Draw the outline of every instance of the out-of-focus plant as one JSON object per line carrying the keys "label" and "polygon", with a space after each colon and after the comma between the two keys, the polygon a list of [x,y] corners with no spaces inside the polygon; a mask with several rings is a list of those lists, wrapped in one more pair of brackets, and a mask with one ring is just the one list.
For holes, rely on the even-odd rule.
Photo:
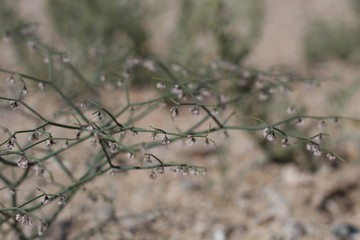
{"label": "out-of-focus plant", "polygon": [[91,46],[98,46],[93,50],[103,49],[105,55],[109,54],[109,46],[119,45],[123,47],[128,46],[131,51],[138,56],[143,56],[149,54],[146,48],[147,32],[141,24],[145,19],[146,15],[144,6],[138,1],[113,1],[106,4],[99,0],[81,1],[71,1],[50,1],[49,4],[50,15],[53,19],[56,28],[61,35],[71,46],[83,51],[82,54],[87,54]]}
{"label": "out-of-focus plant", "polygon": [[181,7],[177,24],[178,28],[174,32],[172,40],[172,55],[178,59],[190,60],[197,59],[198,62],[208,63],[216,59],[220,59],[236,63],[240,63],[248,54],[255,44],[261,29],[263,12],[262,1],[258,0],[254,1],[221,1],[217,0],[205,1],[196,1],[182,0]]}
{"label": "out-of-focus plant", "polygon": [[310,25],[304,40],[306,57],[309,63],[313,64],[333,59],[339,59],[351,63],[358,63],[360,59],[359,36],[360,38],[360,2],[355,0],[348,3],[353,6],[352,8],[355,21],[350,24],[337,20],[331,22],[327,22],[319,19],[314,19]]}
{"label": "out-of-focus plant", "polygon": [[345,61],[354,62],[358,62],[360,57],[360,51],[358,47],[358,41],[360,34],[360,30],[358,26],[350,26],[343,23],[336,23],[332,25],[328,23],[321,22],[317,22],[314,24],[312,24],[305,38],[305,44],[306,56],[309,62],[313,64],[323,62],[330,59],[339,59]]}

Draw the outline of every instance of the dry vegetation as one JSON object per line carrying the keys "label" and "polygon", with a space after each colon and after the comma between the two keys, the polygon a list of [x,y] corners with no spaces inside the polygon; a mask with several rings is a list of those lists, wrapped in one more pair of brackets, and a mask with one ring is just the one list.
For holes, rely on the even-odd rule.
{"label": "dry vegetation", "polygon": [[[207,167],[207,174],[196,176],[191,175],[181,176],[170,171],[151,179],[152,170],[121,171],[114,175],[105,174],[81,187],[45,234],[43,239],[208,239],[216,240],[233,239],[360,239],[360,192],[359,153],[360,139],[358,122],[341,122],[340,127],[328,120],[326,130],[330,135],[330,142],[335,151],[350,162],[329,161],[325,154],[318,159],[306,153],[305,145],[296,145],[286,149],[281,148],[281,140],[264,144],[262,133],[247,131],[229,131],[229,138],[224,138],[222,130],[210,135],[217,145],[203,146],[203,140],[195,146],[190,145],[187,139],[152,149],[152,153],[166,162],[179,162]],[[265,69],[284,64],[294,72],[301,72],[303,76],[314,76],[315,84],[294,83],[290,94],[285,96],[275,96],[267,108],[253,109],[247,115],[246,106],[233,105],[223,110],[220,116],[223,120],[234,111],[237,112],[228,124],[237,124],[240,120],[253,125],[259,122],[248,118],[258,111],[266,111],[267,120],[275,122],[287,117],[286,109],[294,104],[300,112],[304,108],[309,115],[338,115],[360,118],[358,80],[360,72],[353,64],[335,59],[309,66],[304,55],[303,39],[313,17],[317,15],[330,22],[346,13],[347,21],[352,22],[350,2],[344,1],[293,1],[267,0],[264,5],[264,21],[260,36],[251,52],[240,66],[252,66]],[[171,103],[159,104],[157,109],[136,122],[136,127],[147,129],[149,125],[174,132],[188,128],[205,115],[196,116],[189,114],[187,105],[180,108],[180,116],[172,120],[169,110]],[[166,11],[148,23],[147,27],[152,27],[153,34],[147,44],[152,51],[160,51],[159,57],[167,56],[172,48],[166,39],[171,39],[171,29],[176,27],[174,16],[178,16],[177,9],[169,4]],[[66,109],[60,98],[50,91],[40,91],[35,83],[30,86],[26,101],[45,116],[67,124],[73,124],[74,119],[68,116],[53,116],[54,109]],[[74,178],[79,178],[94,158],[101,146],[94,148],[88,140],[83,144],[70,149],[61,156],[61,162],[71,171]],[[111,112],[115,112],[127,101],[123,88],[115,88],[102,84],[97,86],[98,94],[92,95],[90,90],[76,97],[76,105],[88,98],[94,98]],[[19,7],[21,15],[30,21],[40,21],[42,39],[61,45],[65,41],[59,36],[49,35],[52,30],[49,23],[43,25],[45,12],[44,1],[34,1],[40,8],[28,8],[27,1],[21,1]],[[38,123],[32,120],[27,111],[22,115],[22,108],[10,112],[8,104],[2,101],[0,125],[15,130],[34,128]],[[155,86],[157,81],[146,79],[132,87],[129,93],[131,102],[140,102],[152,99],[160,94]],[[19,199],[26,197],[24,192],[37,187],[46,192],[56,191],[57,187],[48,175],[36,176],[32,173],[30,178],[17,191]],[[0,67],[20,72],[28,71],[26,67],[18,66],[14,51],[6,41],[1,46]],[[52,160],[47,166],[51,171],[56,182],[66,185],[71,183],[71,178],[65,178],[58,161]],[[5,82],[9,74],[1,73],[1,96],[12,93],[17,88]],[[127,144],[151,140],[148,133],[133,135],[128,131],[126,137]],[[315,135],[318,131],[318,121],[308,121],[299,129]],[[38,215],[44,217],[59,207],[54,200],[39,210]],[[0,203],[9,202],[11,195],[1,182]],[[133,165],[136,160],[128,159],[124,153],[116,159],[116,163]],[[70,138],[73,133],[54,128],[51,132],[54,136],[64,134]],[[202,57],[211,57],[217,54],[215,49],[207,49]],[[16,172],[5,168],[0,173],[9,177]],[[203,129],[207,128],[210,121],[213,127],[215,122],[210,120],[202,124]],[[257,94],[255,104],[265,104],[271,100],[259,101]],[[131,112],[117,120],[126,122]],[[145,151],[138,151],[136,159],[140,160]],[[17,239],[17,235],[12,233],[5,239]],[[24,143],[29,136],[23,136],[17,140]],[[9,136],[5,132],[0,139],[1,143]],[[92,109],[83,113],[90,117],[93,113]],[[286,159],[285,163],[274,160],[282,157]],[[156,6],[150,1],[143,1],[151,7]],[[30,233],[34,229],[20,226]],[[75,58],[74,65],[83,63]],[[47,69],[47,65],[43,62],[41,68]],[[154,28],[154,23],[163,25]],[[7,231],[7,227],[2,226],[1,230]],[[146,80],[152,83],[145,85]],[[295,154],[286,155],[290,151]],[[158,37],[164,34],[164,39]]]}

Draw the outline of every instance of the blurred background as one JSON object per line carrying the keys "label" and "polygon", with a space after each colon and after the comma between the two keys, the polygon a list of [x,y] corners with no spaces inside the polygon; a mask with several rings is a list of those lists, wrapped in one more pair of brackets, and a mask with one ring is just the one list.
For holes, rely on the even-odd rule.
{"label": "blurred background", "polygon": [[[113,87],[98,85],[102,72],[123,71],[130,58],[156,58],[167,63],[178,63],[196,69],[221,61],[269,72],[280,69],[294,75],[312,79],[311,84],[294,84],[290,95],[272,97],[263,101],[256,95],[230,107],[229,112],[237,110],[236,122],[247,121],[245,116],[254,116],[272,122],[287,118],[287,109],[292,108],[302,114],[317,115],[338,115],[359,118],[360,84],[360,0],[291,0],[287,1],[277,0],[144,0],[140,1],[126,0],[110,1],[92,0],[82,1],[64,0],[60,1],[50,0],[0,0],[0,29],[4,37],[0,45],[0,68],[26,72],[30,75],[46,78],[47,70],[43,56],[28,54],[32,43],[21,44],[21,40],[5,38],[7,31],[21,27],[25,35],[34,31],[42,42],[66,54],[89,81],[89,87],[82,92],[85,96],[95,97],[111,109],[116,109],[118,91]],[[324,131],[330,135],[328,143],[350,163],[332,162],[324,157],[315,158],[300,146],[284,149],[272,143],[264,142],[258,134],[251,132],[229,132],[230,138],[226,139],[216,136],[217,147],[208,149],[178,145],[158,150],[163,159],[201,164],[208,168],[207,176],[180,176],[166,174],[154,180],[149,179],[149,172],[135,172],[103,177],[86,186],[85,190],[76,196],[49,231],[49,239],[302,239],[360,239],[360,220],[359,157],[360,137],[359,125],[343,121],[339,126],[329,122]],[[149,99],[156,94],[152,73],[138,69],[133,74],[131,93],[134,99],[141,100]],[[146,120],[160,126],[173,126],[180,123],[171,121],[166,109]],[[79,94],[79,88],[74,87],[71,74],[66,72],[59,79],[62,89],[70,94]],[[318,122],[302,127],[301,132],[312,133],[318,129]],[[22,123],[5,116],[0,121],[2,125],[16,124],[18,128]],[[33,104],[41,104],[47,93],[41,93],[31,100]],[[55,100],[49,100],[44,108],[50,110],[60,105]],[[120,220],[116,223],[107,220],[108,214],[115,214]],[[242,94],[254,84],[238,88],[237,94]],[[68,165],[75,167],[76,163],[68,157]],[[73,156],[79,159],[86,158],[86,153]],[[91,91],[98,86],[96,95]],[[1,93],[8,91],[2,87]],[[102,226],[93,231],[94,226]]]}

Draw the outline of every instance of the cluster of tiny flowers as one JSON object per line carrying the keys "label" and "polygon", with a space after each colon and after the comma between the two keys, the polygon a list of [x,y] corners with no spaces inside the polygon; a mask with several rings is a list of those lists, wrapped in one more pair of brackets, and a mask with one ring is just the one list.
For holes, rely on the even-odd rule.
{"label": "cluster of tiny flowers", "polygon": [[284,138],[283,140],[282,138],[282,146],[285,148],[289,146],[290,146],[290,144],[288,138]]}
{"label": "cluster of tiny flowers", "polygon": [[136,65],[139,65],[140,63],[140,59],[136,58],[131,58],[133,59],[128,59],[126,63],[128,67],[132,67]]}
{"label": "cluster of tiny flowers", "polygon": [[13,100],[11,100],[10,103],[10,107],[13,111],[14,110],[18,108],[18,104],[17,101]]}
{"label": "cluster of tiny flowers", "polygon": [[189,135],[188,138],[190,139],[189,144],[190,145],[195,145],[199,142],[191,135]]}
{"label": "cluster of tiny flowers", "polygon": [[118,169],[112,168],[108,171],[108,175],[110,176],[114,176],[118,174],[119,173]]}
{"label": "cluster of tiny flowers", "polygon": [[34,41],[30,40],[28,42],[27,40],[26,46],[27,44],[27,49],[31,52],[35,52],[36,50],[36,43]]}
{"label": "cluster of tiny flowers", "polygon": [[150,135],[151,139],[154,140],[158,139],[158,135],[157,131],[153,131],[155,132],[151,132]]}
{"label": "cluster of tiny flowers", "polygon": [[197,169],[193,169],[192,167],[189,171],[190,176],[191,175],[195,175],[194,176],[200,175],[200,171]]}
{"label": "cluster of tiny flowers", "polygon": [[29,141],[32,142],[37,142],[39,140],[38,135],[35,131],[34,133],[31,133],[33,134],[29,137]]}
{"label": "cluster of tiny flowers", "polygon": [[45,171],[45,169],[43,165],[38,164],[34,167],[35,175],[38,176],[43,175]]}
{"label": "cluster of tiny flowers", "polygon": [[9,188],[9,194],[13,196],[14,196],[16,192],[15,193],[15,189],[11,188]]}
{"label": "cluster of tiny flowers", "polygon": [[98,143],[98,140],[95,136],[92,140],[91,138],[90,144],[91,142],[91,147],[96,148]]}
{"label": "cluster of tiny flowers", "polygon": [[173,120],[175,119],[173,118],[180,116],[179,109],[176,107],[172,107],[171,109],[170,107],[170,111],[172,119]]}
{"label": "cluster of tiny flowers", "polygon": [[150,174],[150,178],[152,179],[156,179],[157,175],[160,174],[164,174],[165,170],[164,167],[157,167],[156,169],[152,169],[152,173]]}
{"label": "cluster of tiny flowers", "polygon": [[298,118],[295,124],[297,125],[295,126],[302,126],[304,124],[304,120],[302,118]]}
{"label": "cluster of tiny flowers", "polygon": [[258,97],[259,97],[259,100],[264,101],[268,99],[269,97],[269,95],[267,93],[263,92],[261,92]]}
{"label": "cluster of tiny flowers", "polygon": [[40,82],[38,84],[39,89],[43,91],[44,89],[45,91],[45,87],[44,83]]}
{"label": "cluster of tiny flowers", "polygon": [[246,79],[250,78],[252,75],[252,74],[249,70],[245,69],[242,71],[242,76]]}
{"label": "cluster of tiny flowers", "polygon": [[97,134],[94,135],[94,136],[90,141],[92,147],[95,148],[97,147],[98,141],[99,138]]}
{"label": "cluster of tiny flowers", "polygon": [[134,159],[135,157],[135,153],[131,152],[128,152],[127,155],[128,159]]}
{"label": "cluster of tiny flowers", "polygon": [[230,97],[228,95],[222,94],[220,96],[220,102],[224,104],[228,102],[230,99]]}
{"label": "cluster of tiny flowers", "polygon": [[196,90],[198,88],[199,84],[192,82],[191,82],[187,84],[188,88],[192,90]]}
{"label": "cluster of tiny flowers", "polygon": [[319,144],[321,144],[323,141],[324,136],[321,132],[316,138],[312,138]]}
{"label": "cluster of tiny flowers", "polygon": [[102,111],[98,111],[94,113],[93,116],[95,121],[102,121],[103,120],[103,116],[101,112]]}
{"label": "cluster of tiny flowers", "polygon": [[307,150],[311,152],[316,156],[321,156],[322,152],[318,144],[312,142],[308,142],[306,145]]}
{"label": "cluster of tiny flowers", "polygon": [[163,83],[159,82],[156,84],[156,88],[161,89],[159,90],[163,90],[166,89],[166,85]]}
{"label": "cluster of tiny flowers", "polygon": [[88,125],[86,129],[89,131],[95,130],[94,129],[94,128],[92,124]]}
{"label": "cluster of tiny flowers", "polygon": [[151,164],[153,162],[150,155],[145,155],[144,160],[143,158],[143,163],[146,164]]}
{"label": "cluster of tiny flowers", "polygon": [[32,225],[32,221],[27,215],[21,214],[16,214],[15,219],[15,220],[19,222],[25,226],[30,226]]}
{"label": "cluster of tiny flowers", "polygon": [[271,141],[275,140],[276,136],[274,131],[270,128],[266,128],[264,129],[263,130],[263,135],[266,140]]}
{"label": "cluster of tiny flowers", "polygon": [[156,179],[157,175],[155,171],[153,170],[149,177],[152,179]]}
{"label": "cluster of tiny flowers", "polygon": [[79,130],[75,130],[76,135],[75,139],[76,138],[78,141],[81,135],[81,131]]}
{"label": "cluster of tiny flowers", "polygon": [[41,236],[43,235],[46,230],[47,232],[48,225],[45,223],[40,223],[42,224],[37,226],[38,235]]}
{"label": "cluster of tiny flowers", "polygon": [[29,161],[26,156],[23,155],[17,162],[18,167],[26,169],[28,167],[29,163]]}
{"label": "cluster of tiny flowers", "polygon": [[326,122],[324,121],[326,120],[321,120],[319,123],[319,127],[322,128],[326,128],[327,126]]}
{"label": "cluster of tiny flowers", "polygon": [[213,95],[212,91],[206,88],[201,88],[200,91],[201,96],[206,97],[204,98],[209,98],[213,96]]}
{"label": "cluster of tiny flowers", "polygon": [[55,145],[56,144],[54,140],[52,139],[48,139],[46,142],[46,147],[50,149],[52,149]]}
{"label": "cluster of tiny flowers", "polygon": [[327,153],[327,155],[326,155],[329,160],[334,161],[336,158],[335,154],[331,153]]}
{"label": "cluster of tiny flowers", "polygon": [[155,65],[154,61],[153,61],[149,59],[144,59],[142,62],[142,66],[146,69],[150,71],[155,71],[156,68]]}
{"label": "cluster of tiny flowers", "polygon": [[84,110],[88,109],[87,108],[87,101],[84,101],[80,103],[80,107]]}
{"label": "cluster of tiny flowers", "polygon": [[45,195],[41,202],[44,206],[45,205],[49,203],[50,201],[50,197],[49,199],[48,195]]}
{"label": "cluster of tiny flowers", "polygon": [[166,145],[170,144],[170,139],[165,135],[163,139],[161,140],[161,144]]}
{"label": "cluster of tiny flowers", "polygon": [[66,151],[69,147],[69,141],[67,139],[64,141],[63,148],[64,149],[66,149]]}
{"label": "cluster of tiny flowers", "polygon": [[119,150],[118,149],[116,142],[110,142],[108,143],[110,151],[110,152],[114,154],[118,153]]}
{"label": "cluster of tiny flowers", "polygon": [[121,138],[121,136],[125,136],[126,132],[126,130],[122,129],[121,129],[119,133]]}
{"label": "cluster of tiny flowers", "polygon": [[269,93],[272,94],[276,94],[278,91],[278,89],[274,87],[270,87],[272,88],[269,88]]}
{"label": "cluster of tiny flowers", "polygon": [[181,67],[181,66],[177,64],[173,64],[171,67],[173,68],[171,69],[177,72],[180,72],[182,75],[186,77],[187,75],[188,77],[188,74],[186,70]]}
{"label": "cluster of tiny flowers", "polygon": [[171,90],[171,93],[175,95],[177,95],[178,100],[179,99],[182,99],[184,96],[184,94],[179,85],[175,85]]}
{"label": "cluster of tiny flowers", "polygon": [[120,78],[119,78],[116,83],[117,87],[119,87],[119,88],[123,86],[124,80]]}
{"label": "cluster of tiny flowers", "polygon": [[165,168],[163,167],[157,167],[156,170],[157,173],[160,174],[164,174],[165,170]]}
{"label": "cluster of tiny flowers", "polygon": [[27,87],[25,85],[22,90],[21,95],[23,96],[27,95],[28,91]]}
{"label": "cluster of tiny flowers", "polygon": [[32,35],[37,31],[38,27],[38,25],[36,24],[28,24],[30,25],[23,26],[21,27],[20,32],[23,36],[28,36]]}
{"label": "cluster of tiny flowers", "polygon": [[6,147],[8,150],[12,150],[15,145],[16,141],[16,138],[15,137],[11,137],[8,142],[7,141]]}
{"label": "cluster of tiny flowers", "polygon": [[172,169],[172,170],[175,174],[184,176],[189,174],[189,169],[188,167],[184,167],[180,166],[174,169]]}
{"label": "cluster of tiny flowers", "polygon": [[263,76],[259,74],[257,77],[257,82],[256,80],[255,86],[258,88],[263,88],[265,85],[266,84],[263,78],[264,78]]}
{"label": "cluster of tiny flowers", "polygon": [[212,115],[217,115],[219,113],[218,108],[214,107],[211,112]]}
{"label": "cluster of tiny flowers", "polygon": [[133,129],[131,131],[133,135],[134,136],[138,135],[138,131]]}
{"label": "cluster of tiny flowers", "polygon": [[106,74],[100,76],[100,81],[104,82],[105,81],[109,78],[108,77]]}
{"label": "cluster of tiny flowers", "polygon": [[7,83],[12,84],[16,83],[15,82],[15,79],[13,75],[11,75],[6,79]]}
{"label": "cluster of tiny flowers", "polygon": [[30,40],[29,41],[28,40],[26,44],[28,49],[30,52],[35,52],[36,50],[36,45],[34,41]]}
{"label": "cluster of tiny flowers", "polygon": [[189,113],[193,115],[199,115],[200,113],[200,109],[197,107],[193,107],[189,108]]}
{"label": "cluster of tiny flowers", "polygon": [[66,204],[66,197],[65,196],[61,194],[59,197],[57,204],[60,206],[62,206]]}
{"label": "cluster of tiny flowers", "polygon": [[[187,166],[179,166],[176,168],[171,170],[175,173],[175,174],[183,176],[190,175],[195,175],[193,176],[200,175],[201,172],[196,168],[191,167]],[[205,169],[202,173],[204,176],[206,173]]]}
{"label": "cluster of tiny flowers", "polygon": [[70,62],[70,58],[67,54],[63,54],[61,59],[63,63],[69,63]]}

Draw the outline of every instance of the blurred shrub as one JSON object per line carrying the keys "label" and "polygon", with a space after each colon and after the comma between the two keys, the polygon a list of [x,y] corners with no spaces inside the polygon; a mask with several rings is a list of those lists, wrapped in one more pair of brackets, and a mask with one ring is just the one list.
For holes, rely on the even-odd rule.
{"label": "blurred shrub", "polygon": [[190,60],[197,59],[197,61],[208,63],[217,59],[221,59],[237,63],[241,62],[249,53],[255,44],[260,32],[262,24],[263,10],[262,0],[250,1],[230,1],[210,0],[211,1],[202,0],[198,1],[184,0],[181,3],[181,12],[178,21],[178,27],[175,31],[172,41],[172,54],[182,60]]}
{"label": "blurred shrub", "polygon": [[313,24],[307,35],[305,39],[305,44],[306,48],[305,51],[307,59],[312,63],[321,62],[331,59],[339,59],[343,61],[355,62],[359,62],[360,58],[360,50],[359,46],[360,32],[360,27],[353,27],[343,24],[339,24],[331,25],[327,23],[318,22]]}
{"label": "blurred shrub", "polygon": [[146,48],[147,33],[142,24],[146,17],[146,13],[143,4],[139,1],[124,0],[118,1],[109,1],[104,4],[104,1],[99,0],[77,1],[66,0],[62,1],[49,1],[49,5],[50,15],[53,19],[57,31],[64,40],[68,42],[68,46],[76,47],[68,49],[75,53],[76,48],[87,52],[90,48],[99,46],[105,50],[110,51],[110,47],[116,45],[128,46],[134,54],[141,56],[145,55],[149,52]]}
{"label": "blurred shrub", "polygon": [[[123,0],[104,3],[100,0],[78,1],[66,0],[62,1],[48,1],[47,6],[55,34],[54,39],[60,39],[65,47],[71,54],[72,62],[82,69],[83,78],[87,79],[89,83],[95,84],[97,80],[109,66],[113,69],[119,68],[120,64],[125,65],[125,58],[130,57],[142,58],[147,57],[159,57],[155,50],[150,48],[149,37],[155,34],[162,34],[162,29],[166,21],[172,21],[176,23],[170,30],[169,42],[163,47],[166,54],[161,58],[185,63],[190,62],[195,65],[198,63],[207,64],[219,59],[239,63],[248,55],[255,44],[260,32],[262,24],[263,8],[262,0],[250,1],[225,1],[217,0],[203,1],[193,1],[185,0],[170,2],[164,5],[162,1],[153,2]],[[4,29],[14,28],[24,25],[22,20],[18,15],[18,6],[11,1],[7,1],[3,8],[2,19],[4,23]],[[42,68],[38,68],[47,56],[33,58],[26,54],[26,45],[20,45],[15,48],[20,60],[34,73],[46,75]],[[151,27],[148,23],[162,11],[170,11],[179,6],[178,13]],[[149,76],[140,69],[134,74],[134,83],[142,85],[147,84]],[[64,49],[56,49],[66,55]],[[70,76],[65,79],[65,87],[69,85],[66,81]],[[20,37],[14,41],[23,41]]]}
{"label": "blurred shrub", "polygon": [[354,24],[348,24],[340,22],[327,22],[318,20],[314,20],[309,26],[310,26],[304,40],[305,48],[305,54],[309,62],[312,63],[322,62],[331,59],[337,59],[353,63],[359,63],[360,59],[360,4],[358,0],[352,1],[354,13],[356,21]]}

